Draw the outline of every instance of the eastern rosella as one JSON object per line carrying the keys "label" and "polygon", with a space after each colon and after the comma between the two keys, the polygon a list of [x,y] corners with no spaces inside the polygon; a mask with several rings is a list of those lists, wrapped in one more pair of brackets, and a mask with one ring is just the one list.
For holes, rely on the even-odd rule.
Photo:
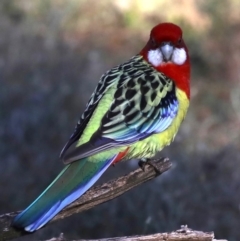
{"label": "eastern rosella", "polygon": [[[154,27],[151,31],[149,40],[144,48],[135,56],[128,61],[106,72],[101,78],[87,105],[85,110],[77,124],[74,132],[64,147],[60,155],[66,165],[62,171],[40,196],[28,207],[15,218],[12,225],[30,232],[34,231],[42,227],[66,206],[73,202],[83,194],[95,183],[111,164],[124,160],[135,159],[147,160],[172,142],[186,114],[189,105],[190,93],[190,62],[187,48],[182,37],[182,31],[178,26],[171,23],[163,23]],[[68,148],[74,144],[76,145],[72,150]]]}

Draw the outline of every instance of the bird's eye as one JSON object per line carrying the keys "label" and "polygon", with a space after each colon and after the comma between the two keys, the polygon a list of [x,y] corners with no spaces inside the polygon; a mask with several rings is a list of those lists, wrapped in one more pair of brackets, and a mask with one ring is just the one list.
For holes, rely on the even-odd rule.
{"label": "bird's eye", "polygon": [[156,45],[157,45],[155,40],[152,38],[151,37],[150,42],[152,46],[152,47],[156,47]]}
{"label": "bird's eye", "polygon": [[177,43],[180,44],[182,43],[182,38],[181,37],[179,38]]}

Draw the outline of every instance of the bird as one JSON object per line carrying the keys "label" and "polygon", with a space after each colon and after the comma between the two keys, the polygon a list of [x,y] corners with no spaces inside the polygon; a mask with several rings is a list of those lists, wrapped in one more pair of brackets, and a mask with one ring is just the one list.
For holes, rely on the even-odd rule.
{"label": "bird", "polygon": [[183,34],[180,26],[166,22],[159,24],[152,28],[149,39],[141,51],[124,63],[113,68],[102,75],[77,124],[73,133],[61,151],[60,158],[65,165],[61,172],[34,202],[14,218],[12,226],[18,229],[22,229],[28,232],[33,232],[43,227],[66,206],[73,202],[86,192],[99,179],[109,166],[125,160],[138,159],[142,164],[150,162],[153,157],[166,146],[172,142],[180,126],[186,115],[190,101],[190,60],[188,50],[183,38]]}

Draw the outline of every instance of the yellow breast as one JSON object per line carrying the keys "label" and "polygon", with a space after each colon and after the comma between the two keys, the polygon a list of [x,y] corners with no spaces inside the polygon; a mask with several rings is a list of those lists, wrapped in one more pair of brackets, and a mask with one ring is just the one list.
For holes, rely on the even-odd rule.
{"label": "yellow breast", "polygon": [[186,95],[182,90],[178,89],[176,89],[176,94],[179,104],[179,109],[177,114],[171,125],[164,131],[160,133],[152,135],[147,138],[143,140],[133,144],[130,149],[127,158],[130,159],[141,157],[149,158],[153,157],[156,153],[160,151],[166,146],[170,144],[173,140],[178,131],[179,127],[186,115],[189,105],[189,101]]}

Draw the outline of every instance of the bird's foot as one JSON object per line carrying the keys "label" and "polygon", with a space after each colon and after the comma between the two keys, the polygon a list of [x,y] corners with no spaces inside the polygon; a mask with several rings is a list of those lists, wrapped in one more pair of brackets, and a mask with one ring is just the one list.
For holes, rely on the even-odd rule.
{"label": "bird's foot", "polygon": [[142,170],[143,171],[145,171],[145,168],[147,164],[148,159],[143,158],[139,160],[138,165]]}
{"label": "bird's foot", "polygon": [[[156,172],[161,174],[162,172],[162,171],[156,164],[156,162],[150,159],[143,158],[139,160],[138,164],[140,168],[144,171],[145,171],[146,164],[147,165],[149,165],[153,167]],[[162,158],[160,158],[159,161],[164,161],[169,159],[164,157]]]}

